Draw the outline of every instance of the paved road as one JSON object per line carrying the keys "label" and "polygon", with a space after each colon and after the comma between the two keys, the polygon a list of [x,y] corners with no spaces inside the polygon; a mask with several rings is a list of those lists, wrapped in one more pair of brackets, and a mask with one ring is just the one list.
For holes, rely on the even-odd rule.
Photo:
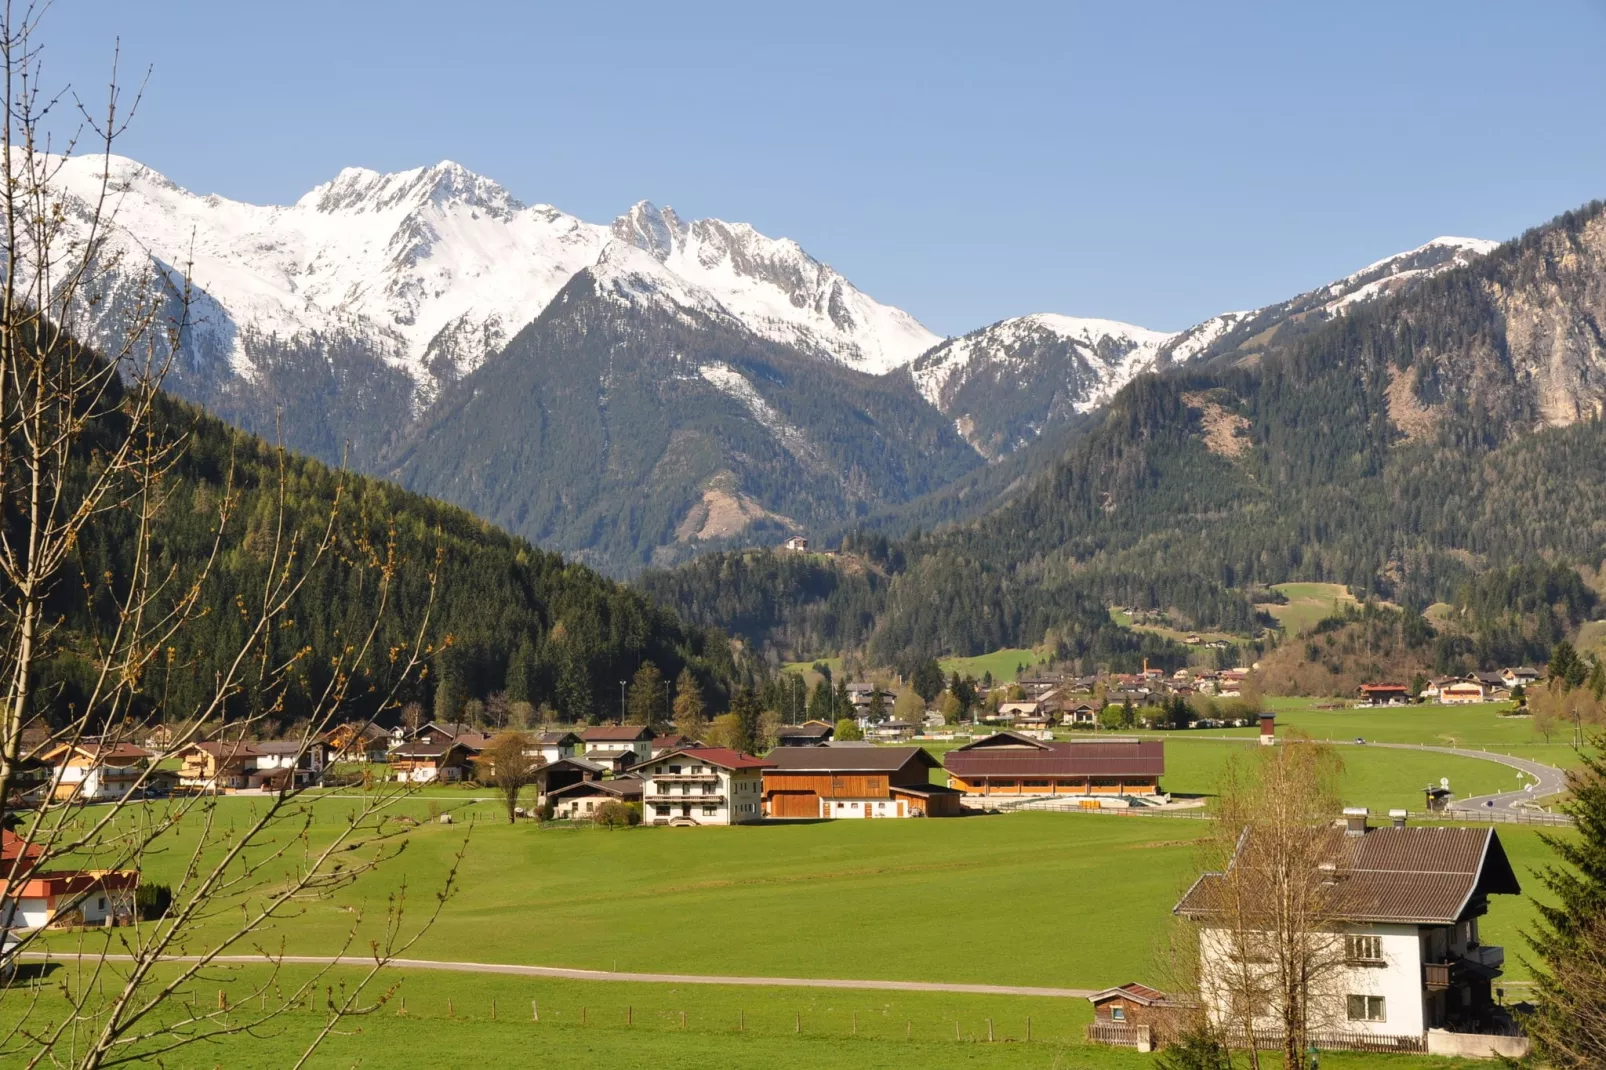
{"label": "paved road", "polygon": [[1530,760],[1500,753],[1471,749],[1397,743],[1368,743],[1372,746],[1428,751],[1495,762],[1525,773],[1538,784],[1531,792],[1522,789],[1494,794],[1453,800],[1449,806],[1454,810],[1518,809],[1522,804],[1566,790],[1566,775],[1562,770]]}
{"label": "paved road", "polygon": [[[589,970],[538,966],[398,958],[387,964],[393,968],[523,976],[575,980],[749,986],[775,986],[844,989],[866,989],[996,995],[1013,995],[1070,998],[1086,998],[1097,990],[1089,989],[881,980],[736,976]],[[334,965],[358,967],[373,966],[373,958],[361,956],[305,956],[287,955],[275,957],[273,961],[288,965]],[[266,965],[270,961],[263,955],[224,955],[210,961],[227,965]],[[196,956],[165,956],[163,962],[195,962]],[[22,957],[30,959],[63,958],[41,952],[27,952]],[[132,956],[112,954],[103,956],[108,961],[131,961]]]}

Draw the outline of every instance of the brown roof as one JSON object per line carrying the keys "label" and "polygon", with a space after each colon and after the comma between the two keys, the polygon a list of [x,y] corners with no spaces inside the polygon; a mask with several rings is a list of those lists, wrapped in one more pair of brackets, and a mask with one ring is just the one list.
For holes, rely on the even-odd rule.
{"label": "brown roof", "polygon": [[580,742],[580,737],[572,732],[560,732],[548,731],[535,737],[534,744],[542,746],[558,746],[571,745]]}
{"label": "brown roof", "polygon": [[604,794],[614,797],[628,799],[639,799],[643,794],[644,782],[638,777],[630,776],[606,780],[583,781],[550,791],[547,796],[552,799],[559,796]]}
{"label": "brown roof", "polygon": [[968,779],[974,777],[1097,776],[1158,776],[1164,773],[1164,744],[1159,741],[1136,740],[1112,742],[1053,742],[1033,740],[1013,733],[1000,733],[946,753],[944,764],[950,773]]}
{"label": "brown roof", "polygon": [[[1332,900],[1328,908],[1337,921],[1384,922],[1449,925],[1462,919],[1473,902],[1489,894],[1520,894],[1520,885],[1494,829],[1437,827],[1374,828],[1361,835],[1349,835],[1341,828],[1330,829],[1323,853],[1333,860]],[[1176,912],[1192,917],[1207,917],[1220,909],[1223,875],[1209,872],[1200,877],[1176,907]]]}
{"label": "brown roof", "polygon": [[649,740],[654,738],[654,733],[649,727],[642,725],[603,725],[587,727],[582,734],[582,739],[586,742],[628,742],[645,739]]}
{"label": "brown roof", "polygon": [[834,733],[833,726],[816,724],[786,725],[779,727],[776,731],[777,738],[796,738],[825,739]]}
{"label": "brown roof", "polygon": [[872,747],[846,748],[785,747],[774,749],[768,757],[776,774],[792,772],[848,772],[891,773],[903,768],[913,760],[929,768],[937,768],[940,763],[923,748],[913,746],[891,747]]}
{"label": "brown roof", "polygon": [[67,751],[75,752],[93,760],[104,761],[127,760],[138,760],[153,757],[154,752],[127,742],[107,743],[86,741],[77,743],[61,743],[42,756],[47,760],[62,758]]}
{"label": "brown roof", "polygon": [[1136,982],[1130,982],[1122,985],[1097,992],[1088,997],[1089,1001],[1096,1004],[1116,998],[1124,998],[1145,1006],[1168,1002],[1167,994]]}
{"label": "brown roof", "polygon": [[392,752],[393,756],[406,759],[415,758],[440,758],[454,750],[467,752],[467,748],[457,741],[452,742],[431,744],[419,743],[406,743],[398,747]]}

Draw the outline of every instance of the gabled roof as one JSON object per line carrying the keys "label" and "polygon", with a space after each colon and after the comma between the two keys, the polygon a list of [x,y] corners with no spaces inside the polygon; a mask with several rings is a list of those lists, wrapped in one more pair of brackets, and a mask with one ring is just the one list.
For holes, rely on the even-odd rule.
{"label": "gabled roof", "polygon": [[549,791],[548,797],[602,795],[626,799],[639,799],[643,794],[644,782],[639,777],[628,776],[605,780],[582,781]]}
{"label": "gabled roof", "polygon": [[632,742],[640,740],[652,740],[656,735],[650,727],[643,725],[600,725],[588,727],[583,730],[581,738],[586,742]]}
{"label": "gabled roof", "polygon": [[1130,982],[1119,986],[1105,989],[1087,997],[1091,1003],[1098,1004],[1114,998],[1124,998],[1143,1006],[1150,1006],[1169,1002],[1168,994],[1136,982]]}
{"label": "gabled roof", "polygon": [[451,751],[461,751],[466,754],[468,750],[461,742],[455,740],[445,743],[423,743],[411,742],[403,744],[392,751],[393,756],[408,759],[421,759],[446,757]]}
{"label": "gabled roof", "polygon": [[[1328,884],[1332,898],[1326,908],[1335,921],[1449,925],[1462,920],[1471,905],[1489,894],[1520,894],[1521,887],[1494,829],[1442,827],[1374,828],[1360,835],[1347,834],[1342,828],[1329,828],[1323,854],[1332,859],[1333,872]],[[1177,913],[1205,920],[1224,908],[1224,875],[1207,872],[1196,881],[1175,908]]]}
{"label": "gabled roof", "polygon": [[551,770],[566,766],[571,766],[587,772],[599,774],[606,772],[610,766],[576,755],[570,755],[561,757],[541,767],[544,770]]}
{"label": "gabled roof", "polygon": [[[716,766],[734,771],[773,768],[775,763],[746,753],[726,748],[684,748],[671,751],[651,759],[651,763],[655,764],[671,757],[686,756],[703,763]],[[648,762],[635,767],[640,768]]]}
{"label": "gabled roof", "polygon": [[1007,731],[947,752],[944,763],[948,771],[963,778],[989,776],[1012,777],[1064,776],[1077,777],[1156,777],[1164,773],[1164,745],[1161,741],[1135,740],[1089,742],[1040,741]]}
{"label": "gabled roof", "polygon": [[93,741],[82,741],[76,743],[64,742],[57,745],[41,756],[43,760],[52,761],[68,756],[81,756],[94,761],[135,761],[154,757],[154,752],[128,742],[104,743]]}
{"label": "gabled roof", "polygon": [[777,748],[767,756],[774,774],[824,772],[892,773],[914,762],[928,768],[937,768],[941,764],[923,748],[914,746],[896,747],[871,747],[846,748],[800,747]]}
{"label": "gabled roof", "polygon": [[533,737],[532,744],[540,746],[572,746],[581,742],[580,736],[575,733],[567,731],[560,732],[548,731]]}
{"label": "gabled roof", "polygon": [[834,731],[833,726],[816,723],[809,723],[801,725],[786,725],[779,727],[776,731],[777,738],[790,738],[823,739],[830,737]]}
{"label": "gabled roof", "polygon": [[416,729],[412,734],[412,738],[417,738],[423,734],[432,731],[448,735],[454,738],[474,732],[473,727],[467,723],[459,722],[436,722],[432,721]]}

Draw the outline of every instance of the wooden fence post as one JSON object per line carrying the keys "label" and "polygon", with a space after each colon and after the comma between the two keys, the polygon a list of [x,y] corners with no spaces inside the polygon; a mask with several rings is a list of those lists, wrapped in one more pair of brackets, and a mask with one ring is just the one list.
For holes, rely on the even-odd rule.
{"label": "wooden fence post", "polygon": [[627,1026],[633,1025],[633,1007],[627,1004]]}
{"label": "wooden fence post", "polygon": [[494,1022],[497,1018],[497,1002],[495,998],[493,998],[491,1008],[491,1018]]}
{"label": "wooden fence post", "polygon": [[586,1025],[586,1007],[582,1005],[580,1015],[580,1020],[582,1025]]}
{"label": "wooden fence post", "polygon": [[801,1017],[800,1012],[796,1012],[795,1025],[795,1033],[801,1033]]}
{"label": "wooden fence post", "polygon": [[852,1014],[852,1034],[857,1035],[857,1016],[855,1010]]}
{"label": "wooden fence post", "polygon": [[745,1032],[745,1009],[739,1009],[739,1032]]}
{"label": "wooden fence post", "polygon": [[455,1013],[453,1001],[452,997],[448,997],[448,1017],[455,1017]]}
{"label": "wooden fence post", "polygon": [[687,1025],[686,1013],[683,1009],[680,1013],[680,1023],[682,1031],[686,1031]]}
{"label": "wooden fence post", "polygon": [[539,1022],[538,1000],[532,998],[532,1022]]}
{"label": "wooden fence post", "polygon": [[399,1013],[403,1015],[407,1014],[406,1007],[406,999],[405,995],[402,995],[400,1001],[400,1006]]}
{"label": "wooden fence post", "polygon": [[1026,1021],[1025,1041],[1030,1042],[1032,1038],[1031,1029],[1031,1020],[1030,1016],[1027,1016]]}
{"label": "wooden fence post", "polygon": [[987,1018],[988,1042],[994,1042],[993,1021],[991,1018]]}
{"label": "wooden fence post", "polygon": [[228,1007],[227,995],[225,990],[219,989],[217,993],[217,1006],[219,1010],[226,1011]]}
{"label": "wooden fence post", "polygon": [[912,1021],[906,1019],[906,1039],[912,1039]]}
{"label": "wooden fence post", "polygon": [[956,1042],[961,1040],[961,1029],[960,1022],[956,1019],[955,1026],[955,1038]]}

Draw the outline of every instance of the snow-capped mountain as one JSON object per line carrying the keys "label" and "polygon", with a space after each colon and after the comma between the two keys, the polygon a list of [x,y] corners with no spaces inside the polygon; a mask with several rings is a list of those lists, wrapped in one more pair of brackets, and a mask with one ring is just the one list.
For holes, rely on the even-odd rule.
{"label": "snow-capped mountain", "polygon": [[1137,374],[1152,367],[1158,350],[1172,335],[1114,321],[1047,314],[1036,314],[1005,320],[934,347],[908,366],[916,387],[929,402],[954,419],[956,430],[984,456],[994,460],[1034,440],[1050,422],[1059,422],[1102,405]]}
{"label": "snow-capped mountain", "polygon": [[83,156],[66,161],[58,182],[81,216],[100,194],[102,174],[112,185],[110,243],[123,254],[122,271],[141,272],[153,261],[168,275],[188,275],[195,290],[193,362],[224,361],[231,372],[250,381],[260,370],[254,339],[273,338],[278,345],[334,333],[364,342],[381,362],[404,373],[417,386],[417,402],[427,402],[442,385],[471,371],[537,315],[576,272],[597,262],[610,243],[621,240],[646,251],[666,268],[655,280],[696,288],[756,334],[862,370],[881,372],[906,362],[938,339],[906,313],[877,303],[791,241],[767,238],[749,226],[716,220],[680,221],[672,211],[641,203],[610,226],[588,223],[548,205],[524,206],[498,184],[451,162],[389,174],[351,167],[289,206],[260,206],[191,193],[133,159]]}
{"label": "snow-capped mountain", "polygon": [[612,224],[613,235],[651,254],[679,277],[698,284],[715,295],[732,314],[761,336],[836,360],[860,371],[878,374],[903,366],[940,340],[906,312],[873,301],[827,265],[812,258],[793,240],[768,238],[746,224],[731,224],[715,219],[684,222],[672,210],[641,201]]}
{"label": "snow-capped mountain", "polygon": [[1498,242],[1442,236],[1414,249],[1383,259],[1328,285],[1260,309],[1223,313],[1177,333],[1165,333],[1114,321],[1038,313],[1006,320],[933,347],[908,366],[920,394],[953,420],[955,429],[984,456],[994,461],[1033,442],[1048,428],[1100,408],[1137,375],[1215,359],[1250,360],[1275,338],[1283,342],[1353,308],[1399,292],[1419,282],[1487,254]]}

